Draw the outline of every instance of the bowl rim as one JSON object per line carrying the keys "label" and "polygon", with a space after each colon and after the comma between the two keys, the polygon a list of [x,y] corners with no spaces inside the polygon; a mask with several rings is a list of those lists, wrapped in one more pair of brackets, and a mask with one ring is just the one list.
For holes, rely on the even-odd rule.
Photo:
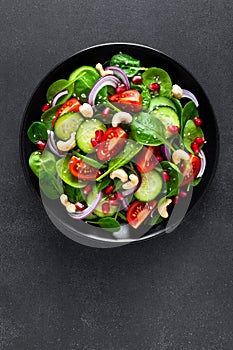
{"label": "bowl rim", "polygon": [[[212,168],[212,172],[208,178],[207,184],[202,192],[198,197],[194,203],[191,208],[189,206],[184,217],[175,226],[172,231],[177,228],[185,218],[189,217],[193,210],[197,205],[206,193],[213,180],[215,176],[219,161],[220,145],[220,138],[218,125],[216,117],[211,104],[209,98],[199,82],[187,68],[182,64],[178,61],[174,59],[169,55],[165,53],[160,50],[154,48],[147,45],[137,43],[129,42],[116,42],[107,42],[94,45],[85,48],[80,50],[64,59],[60,62],[55,65],[39,82],[34,88],[32,93],[29,98],[25,108],[24,107],[23,116],[21,120],[19,131],[19,147],[20,159],[23,170],[24,176],[29,187],[36,194],[38,199],[41,201],[41,197],[34,186],[28,175],[28,165],[24,156],[24,149],[22,139],[25,121],[26,121],[26,113],[30,105],[34,95],[41,85],[48,77],[68,60],[86,51],[101,47],[108,46],[120,45],[127,46],[134,46],[149,50],[159,54],[171,61],[175,62],[181,68],[188,73],[191,78],[195,81],[198,88],[208,103],[213,117],[213,121],[216,132],[216,141],[215,158],[213,162]],[[107,239],[95,237],[92,236],[88,238],[94,241],[103,241],[115,243],[115,244],[134,243],[147,240],[148,239],[168,233],[165,228],[163,229],[152,233],[148,235],[146,234],[140,238],[134,239]],[[88,235],[76,231],[73,227],[69,226],[69,228],[76,233],[80,234],[85,237]],[[62,223],[62,221],[56,215],[56,219]],[[172,228],[169,226],[168,230]],[[51,215],[55,216],[52,212]]]}

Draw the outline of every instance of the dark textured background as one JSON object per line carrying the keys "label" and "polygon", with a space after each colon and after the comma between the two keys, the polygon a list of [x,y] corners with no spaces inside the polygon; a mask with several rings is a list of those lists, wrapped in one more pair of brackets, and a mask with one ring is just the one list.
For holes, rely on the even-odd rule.
{"label": "dark textured background", "polygon": [[[2,0],[0,26],[1,60],[0,100],[1,204],[0,214],[1,230],[0,246],[1,262],[1,283],[0,350],[7,350],[212,350],[233,350],[233,253],[232,194],[232,153],[233,139],[232,122],[233,60],[232,28],[233,4],[231,0],[173,1],[102,1],[94,3],[89,0],[56,1]],[[186,67],[200,82],[210,99],[220,127],[221,149],[219,166],[214,180],[202,202],[173,234],[141,243],[108,250],[93,249],[75,244],[59,233],[46,216],[41,204],[27,186],[21,168],[18,151],[18,131],[24,108],[35,86],[55,65],[77,51],[94,44],[114,41],[127,41],[145,44],[164,51]]]}

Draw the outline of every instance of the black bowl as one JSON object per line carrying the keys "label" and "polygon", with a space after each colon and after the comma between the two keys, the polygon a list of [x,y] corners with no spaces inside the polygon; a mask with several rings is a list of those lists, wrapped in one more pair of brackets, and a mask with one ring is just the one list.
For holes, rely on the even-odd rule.
{"label": "black bowl", "polygon": [[[67,78],[72,71],[78,67],[84,65],[90,65],[94,66],[99,61],[103,62],[107,61],[115,54],[119,52],[123,52],[141,60],[141,65],[146,67],[157,66],[163,68],[169,73],[173,82],[193,92],[199,102],[199,110],[200,116],[204,119],[203,128],[205,137],[208,141],[204,148],[207,161],[207,166],[201,183],[194,189],[191,201],[188,210],[188,214],[205,191],[213,178],[216,168],[219,150],[219,138],[216,120],[210,103],[204,91],[196,80],[185,68],[168,56],[152,48],[141,45],[126,43],[109,43],[88,48],[77,53],[66,60],[57,66],[43,79],[34,92],[26,108],[21,126],[20,135],[20,150],[22,163],[25,176],[30,187],[40,196],[38,178],[33,174],[28,165],[28,158],[35,147],[29,140],[27,136],[27,129],[33,121],[40,120],[41,112],[41,107],[45,102],[46,92],[50,84],[59,79]],[[95,239],[95,237],[88,237],[79,230],[68,223],[64,222],[64,217],[49,212],[49,216],[60,230],[72,239],[85,244],[96,246]],[[146,234],[139,240],[154,236],[165,231],[164,226],[157,228],[153,228]],[[124,240],[115,241],[111,241],[106,240],[105,244],[96,245],[99,246],[115,246],[124,244]],[[126,243],[134,240],[125,240]]]}

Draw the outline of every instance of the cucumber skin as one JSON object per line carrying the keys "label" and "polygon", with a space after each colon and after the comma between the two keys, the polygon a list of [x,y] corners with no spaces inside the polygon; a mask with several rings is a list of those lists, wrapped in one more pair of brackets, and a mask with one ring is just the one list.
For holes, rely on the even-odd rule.
{"label": "cucumber skin", "polygon": [[95,131],[97,130],[101,130],[105,132],[106,128],[104,124],[100,121],[97,119],[89,119],[84,121],[83,121],[78,130],[76,136],[76,142],[78,146],[83,152],[88,153],[94,152],[95,150],[91,143],[91,138],[95,138]]}
{"label": "cucumber skin", "polygon": [[[142,182],[139,188],[134,194],[135,198],[142,202],[147,202],[152,200],[156,198],[161,191],[163,187],[163,182],[161,176],[155,171],[153,170],[147,173],[141,173],[142,181]],[[145,192],[143,188],[144,183],[148,183],[148,191],[145,195]],[[153,191],[153,185],[155,185],[156,183],[156,186]]]}

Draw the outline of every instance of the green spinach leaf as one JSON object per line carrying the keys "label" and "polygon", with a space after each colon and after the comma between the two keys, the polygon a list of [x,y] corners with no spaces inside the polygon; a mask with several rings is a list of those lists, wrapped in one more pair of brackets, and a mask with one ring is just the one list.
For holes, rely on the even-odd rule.
{"label": "green spinach leaf", "polygon": [[168,182],[166,182],[166,194],[165,198],[168,198],[177,195],[179,192],[179,185],[183,180],[183,176],[181,173],[179,168],[174,164],[168,161],[163,161],[160,163],[163,170],[167,172],[170,178]]}
{"label": "green spinach leaf", "polygon": [[40,188],[45,195],[49,198],[55,200],[53,199],[58,199],[63,192],[63,188],[62,184],[58,181],[56,177],[50,173],[45,171],[40,171],[39,182]]}
{"label": "green spinach leaf", "polygon": [[50,152],[46,150],[42,151],[44,152],[39,151],[35,151],[30,155],[29,160],[29,165],[34,174],[38,177],[39,177],[40,172],[47,172],[53,175],[55,175],[56,171],[56,159],[54,155]]}
{"label": "green spinach leaf", "polygon": [[100,163],[94,159],[83,155],[76,151],[72,151],[73,154],[77,156],[77,157],[81,159],[86,163],[95,168],[99,169],[104,165]]}
{"label": "green spinach leaf", "polygon": [[142,99],[142,109],[146,110],[149,106],[151,101],[151,95],[149,90],[145,85],[141,84],[138,85],[131,83],[131,89],[134,89],[139,91],[141,95]]}
{"label": "green spinach leaf", "polygon": [[144,85],[148,87],[153,83],[158,83],[160,86],[160,90],[159,95],[164,96],[166,96],[170,98],[172,94],[172,83],[170,77],[166,71],[160,68],[155,67],[151,67],[153,68],[150,68],[142,74],[143,80]]}
{"label": "green spinach leaf", "polygon": [[111,217],[104,217],[106,218],[102,218],[97,221],[86,221],[89,223],[95,224],[100,226],[102,228],[108,231],[112,232],[116,232],[120,230],[120,223],[115,219]]}
{"label": "green spinach leaf", "polygon": [[184,144],[186,148],[190,153],[194,154],[191,145],[197,137],[204,137],[204,134],[201,128],[196,126],[193,120],[188,120],[184,126],[183,137]]}
{"label": "green spinach leaf", "polygon": [[84,197],[80,189],[78,188],[74,188],[74,187],[69,185],[65,183],[64,182],[64,186],[65,192],[68,197],[70,202],[74,203],[79,202],[83,202],[84,198]]}
{"label": "green spinach leaf", "polygon": [[63,104],[59,104],[52,107],[50,108],[41,115],[41,122],[44,123],[45,126],[47,130],[51,130],[53,129],[52,125],[52,121],[56,114],[56,113],[58,110],[62,105]]}
{"label": "green spinach leaf", "polygon": [[82,188],[86,186],[87,184],[87,182],[85,182],[75,177],[70,173],[69,166],[70,156],[67,156],[64,158],[59,159],[56,163],[56,169],[59,177],[67,184],[75,188]]}
{"label": "green spinach leaf", "polygon": [[33,122],[30,126],[27,132],[28,137],[32,143],[33,142],[35,144],[39,141],[47,141],[48,137],[47,130],[45,124],[41,122]]}
{"label": "green spinach leaf", "polygon": [[102,180],[96,184],[97,190],[97,192],[99,192],[106,188],[110,183],[111,181],[110,177],[104,177],[103,180]]}
{"label": "green spinach leaf", "polygon": [[117,66],[121,68],[126,74],[129,78],[132,77],[142,70],[143,70],[147,69],[143,67],[140,67],[140,60],[134,58],[126,54],[120,53],[113,56],[110,61],[110,66]]}
{"label": "green spinach leaf", "polygon": [[196,186],[201,182],[202,178],[203,177],[197,177],[199,178],[195,178],[191,183],[191,186],[194,187]]}
{"label": "green spinach leaf", "polygon": [[74,84],[73,83],[68,81],[69,80],[61,79],[56,81],[52,84],[51,84],[47,91],[46,96],[48,102],[50,103],[54,97],[55,95],[64,90],[67,90],[68,92],[66,95],[62,96],[58,99],[60,105],[60,103],[62,103],[66,102],[71,96],[73,93],[74,88]]}
{"label": "green spinach leaf", "polygon": [[188,101],[190,102],[186,103],[183,109],[183,110],[181,118],[181,133],[186,123],[189,119],[193,119],[195,116],[199,116],[198,110],[197,109],[193,101]]}

